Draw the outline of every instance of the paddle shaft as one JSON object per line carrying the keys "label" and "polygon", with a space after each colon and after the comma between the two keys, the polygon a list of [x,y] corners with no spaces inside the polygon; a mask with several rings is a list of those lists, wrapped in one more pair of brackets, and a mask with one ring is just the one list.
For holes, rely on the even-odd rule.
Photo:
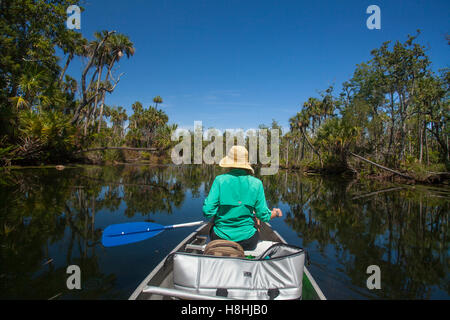
{"label": "paddle shaft", "polygon": [[188,227],[200,225],[204,223],[204,221],[196,221],[198,222],[194,222],[188,223],[180,224],[169,226],[168,227],[169,229],[174,228]]}
{"label": "paddle shaft", "polygon": [[143,233],[157,231],[164,230],[168,230],[178,228],[195,226],[200,225],[204,223],[204,221],[199,221],[197,222],[187,223],[174,225],[164,226],[149,228],[146,229],[141,231],[129,232],[124,232],[112,235],[107,235],[110,237],[118,237],[128,235]]}

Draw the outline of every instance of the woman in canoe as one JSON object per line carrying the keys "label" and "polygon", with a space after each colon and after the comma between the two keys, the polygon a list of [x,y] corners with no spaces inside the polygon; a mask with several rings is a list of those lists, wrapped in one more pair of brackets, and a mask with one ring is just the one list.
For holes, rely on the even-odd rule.
{"label": "woman in canoe", "polygon": [[231,168],[231,170],[225,174],[216,177],[207,197],[204,202],[203,209],[204,216],[208,218],[214,218],[214,226],[211,230],[210,235],[211,240],[216,240],[220,239],[232,241],[239,243],[245,250],[251,250],[255,249],[258,242],[259,236],[257,228],[255,225],[255,219],[259,223],[258,219],[262,221],[267,222],[273,218],[282,216],[282,211],[277,208],[270,210],[267,206],[262,181],[251,175],[255,172],[248,161],[248,152],[246,148],[241,146],[233,146],[230,150],[227,156],[220,161],[219,166],[226,168]]}

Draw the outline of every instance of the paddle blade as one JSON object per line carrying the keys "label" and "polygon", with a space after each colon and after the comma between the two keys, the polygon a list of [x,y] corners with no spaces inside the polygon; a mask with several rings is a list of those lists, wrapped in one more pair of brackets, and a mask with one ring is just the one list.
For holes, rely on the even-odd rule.
{"label": "paddle blade", "polygon": [[154,223],[137,222],[135,223],[127,223],[108,226],[103,232],[102,239],[102,244],[106,247],[111,247],[123,245],[137,242],[145,240],[155,236],[164,231],[165,227],[161,225]]}

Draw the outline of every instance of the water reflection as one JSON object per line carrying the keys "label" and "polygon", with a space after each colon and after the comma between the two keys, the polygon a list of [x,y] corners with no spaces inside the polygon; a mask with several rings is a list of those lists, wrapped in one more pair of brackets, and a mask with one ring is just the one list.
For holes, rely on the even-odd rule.
{"label": "water reflection", "polygon": [[[153,221],[156,215],[166,215],[168,221],[193,210],[198,210],[216,175],[223,172],[221,168],[206,166],[164,167],[125,166],[121,167],[79,167],[58,171],[54,169],[26,169],[3,172],[0,177],[0,235],[1,243],[0,286],[2,299],[107,299],[126,298],[131,293],[123,288],[133,288],[137,277],[141,279],[147,274],[130,276],[134,270],[123,268],[118,272],[110,266],[113,253],[100,246],[101,231],[107,224],[127,221]],[[269,206],[282,206],[286,212],[284,223],[289,232],[295,233],[312,255],[322,255],[326,262],[325,269],[332,273],[343,274],[348,280],[337,284],[351,290],[339,290],[342,294],[332,294],[331,298],[347,299],[351,298],[418,299],[441,298],[448,299],[450,290],[448,266],[448,227],[450,190],[443,188],[406,187],[338,179],[324,179],[317,177],[305,177],[293,172],[281,171],[278,175],[262,177]],[[83,291],[70,291],[65,289],[66,269],[70,265],[79,265],[83,273]],[[370,264],[379,265],[382,271],[382,290],[369,291],[365,286],[368,275],[364,272]],[[140,246],[129,246],[127,251],[114,251],[115,255],[129,254]],[[155,256],[150,264],[159,262],[162,256]],[[320,283],[327,294],[327,283]]]}
{"label": "water reflection", "polygon": [[[291,211],[285,221],[304,239],[305,247],[311,241],[316,241],[321,251],[328,245],[332,245],[335,252],[335,258],[344,268],[343,272],[350,278],[352,284],[359,287],[366,282],[368,275],[361,271],[373,264],[379,266],[382,271],[382,290],[371,291],[380,298],[397,299],[428,299],[432,297],[433,291],[437,287],[445,294],[439,298],[448,298],[449,289],[448,260],[448,226],[449,210],[448,193],[440,199],[435,194],[409,188],[401,189],[397,188],[392,192],[369,192],[368,196],[353,196],[349,192],[350,186],[354,192],[360,187],[362,193],[367,192],[367,186],[356,186],[349,182],[345,183],[322,179],[319,183],[304,183],[296,189],[296,182],[292,182],[292,192],[288,192],[295,201],[284,200],[290,204]],[[294,198],[299,195],[301,200],[299,204]],[[371,186],[371,189],[384,187],[382,186]]]}

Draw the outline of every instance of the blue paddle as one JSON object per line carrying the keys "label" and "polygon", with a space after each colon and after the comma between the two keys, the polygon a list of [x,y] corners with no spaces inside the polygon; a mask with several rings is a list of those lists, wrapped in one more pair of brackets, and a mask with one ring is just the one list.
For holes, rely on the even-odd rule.
{"label": "blue paddle", "polygon": [[166,230],[177,228],[195,226],[203,224],[203,221],[174,225],[165,226],[155,223],[139,222],[135,222],[111,225],[104,229],[102,236],[102,244],[106,247],[113,247],[142,241],[153,237]]}

